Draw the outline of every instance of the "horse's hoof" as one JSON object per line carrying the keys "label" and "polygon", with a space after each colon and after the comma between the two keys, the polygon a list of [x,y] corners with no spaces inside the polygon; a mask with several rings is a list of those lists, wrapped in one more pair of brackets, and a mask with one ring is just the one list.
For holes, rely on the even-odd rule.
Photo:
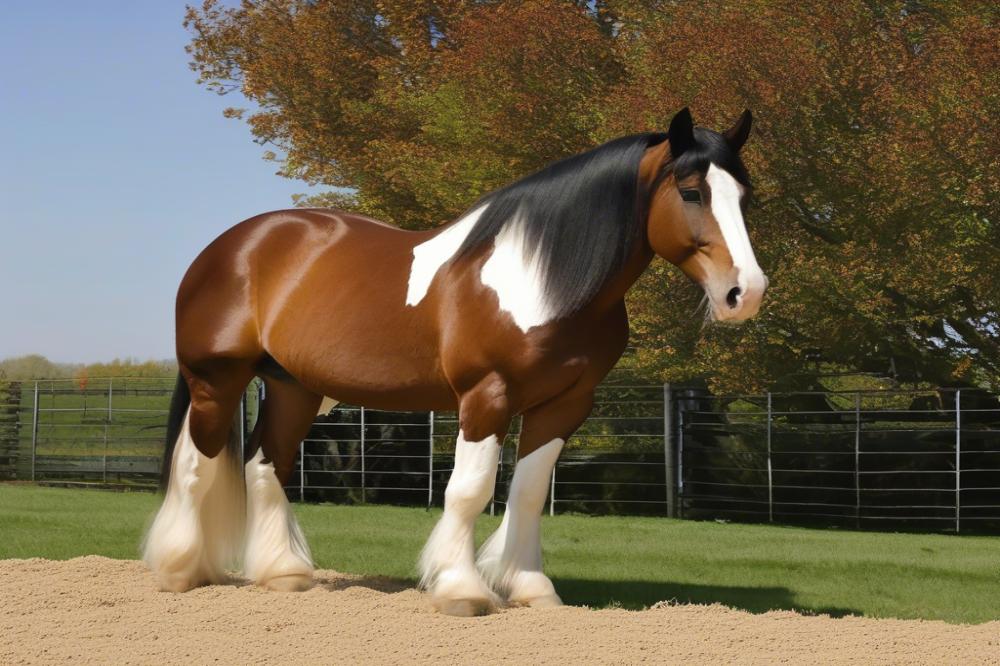
{"label": "horse's hoof", "polygon": [[561,598],[555,594],[550,594],[515,602],[519,605],[528,606],[534,608],[550,608],[559,607],[563,605]]}
{"label": "horse's hoof", "polygon": [[562,602],[549,578],[539,571],[522,571],[515,575],[512,580],[509,601],[512,605],[525,606],[536,608],[548,608],[562,606]]}
{"label": "horse's hoof", "polygon": [[432,604],[436,610],[447,615],[466,617],[484,615],[503,604],[502,600],[484,583],[478,572],[473,569],[456,567],[440,572],[429,590]]}
{"label": "horse's hoof", "polygon": [[470,617],[484,615],[488,614],[494,607],[492,600],[485,598],[455,599],[439,598],[435,598],[432,602],[436,610],[441,613],[447,615],[461,617]]}
{"label": "horse's hoof", "polygon": [[299,592],[307,590],[311,588],[313,584],[313,580],[311,576],[299,574],[291,574],[272,578],[262,583],[263,587],[270,590],[280,592]]}
{"label": "horse's hoof", "polygon": [[200,582],[186,575],[160,575],[158,579],[159,590],[163,592],[178,593],[184,593],[199,586]]}

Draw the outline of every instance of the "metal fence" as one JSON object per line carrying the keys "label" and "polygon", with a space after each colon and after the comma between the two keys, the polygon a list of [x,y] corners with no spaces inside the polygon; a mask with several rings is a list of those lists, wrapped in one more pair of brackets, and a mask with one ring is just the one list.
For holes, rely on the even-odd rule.
{"label": "metal fence", "polygon": [[167,408],[172,387],[166,380],[158,379],[105,379],[86,382],[59,380],[0,383],[0,411],[7,415],[7,428],[0,430],[0,450],[7,454],[0,459],[0,478],[31,480],[57,480],[142,486],[155,485],[162,455]]}
{"label": "metal fence", "polygon": [[[0,478],[22,479],[61,485],[103,485],[140,490],[156,488],[160,468],[166,419],[173,379],[143,379],[43,380],[5,384],[14,418],[6,440],[12,455],[5,461],[0,457]],[[309,501],[393,503],[403,505],[440,506],[454,462],[454,447],[458,429],[456,413],[391,412],[341,405],[317,420],[300,446],[297,466],[286,487],[290,498]],[[549,512],[630,513],[664,514],[667,503],[664,466],[663,387],[618,385],[599,388],[593,415],[568,444],[554,472],[548,502]],[[517,418],[505,443],[491,512],[504,504],[513,468],[521,421]],[[253,385],[244,402],[243,437],[253,429],[261,387]]]}
{"label": "metal fence", "polygon": [[[457,414],[391,412],[339,405],[327,416],[319,417],[301,446],[298,465],[287,487],[290,496],[307,501],[368,502],[434,506],[442,506],[444,491],[454,463],[454,447],[458,432]],[[567,445],[552,474],[547,504],[549,512],[625,513],[666,514],[668,503],[662,386],[601,386],[592,415]],[[521,422],[516,418],[503,448],[491,512],[504,505],[514,466]]]}
{"label": "metal fence", "polygon": [[[700,390],[616,383],[599,386],[592,415],[567,445],[553,472],[547,506],[549,513],[571,512],[663,515],[689,518],[836,525],[845,527],[1000,532],[1000,404],[995,396],[972,390],[777,393],[739,396],[712,396]],[[173,379],[0,382],[0,477],[63,484],[84,483],[138,489],[154,489],[159,474],[166,415]],[[318,419],[300,447],[296,470],[286,487],[294,500],[440,506],[454,460],[456,414],[391,412],[341,405]],[[502,454],[491,512],[502,511],[513,469],[521,423],[515,419]],[[245,399],[243,437],[252,429],[258,404],[258,386],[253,386]]]}
{"label": "metal fence", "polygon": [[1000,531],[1000,401],[982,391],[941,389],[932,391],[815,392],[716,397],[691,392],[677,400],[677,428],[679,513],[685,517],[786,522],[804,522],[860,528],[911,528],[947,531]]}

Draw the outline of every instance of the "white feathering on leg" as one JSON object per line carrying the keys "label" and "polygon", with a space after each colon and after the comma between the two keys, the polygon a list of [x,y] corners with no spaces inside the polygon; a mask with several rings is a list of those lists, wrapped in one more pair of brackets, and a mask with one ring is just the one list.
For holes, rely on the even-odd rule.
{"label": "white feathering on leg", "polygon": [[480,549],[477,564],[485,580],[497,593],[515,603],[531,603],[535,605],[556,605],[561,603],[550,581],[542,571],[540,528],[541,514],[548,491],[551,472],[564,444],[563,439],[555,439],[521,459],[517,464],[510,488],[507,505],[501,525]]}
{"label": "white feathering on leg", "polygon": [[435,600],[444,602],[438,608],[446,608],[449,601],[475,600],[493,605],[498,601],[490,589],[484,584],[475,566],[474,524],[493,493],[500,448],[496,436],[491,436],[479,442],[467,442],[461,432],[456,447],[455,465],[445,493],[445,510],[423,550],[420,557],[421,587],[429,589]]}
{"label": "white feathering on leg", "polygon": [[263,462],[263,451],[259,450],[246,467],[247,501],[247,518],[248,530],[244,564],[244,574],[259,584],[266,585],[275,579],[288,576],[305,577],[293,586],[298,589],[307,585],[313,570],[311,553],[271,462]]}
{"label": "white feathering on leg", "polygon": [[190,435],[189,412],[185,417],[172,457],[170,479],[164,500],[145,538],[142,548],[144,562],[157,574],[161,590],[184,591],[200,584],[221,582],[226,576],[226,569],[237,565],[241,549],[245,515],[243,483],[238,464],[226,448],[214,458],[207,458],[197,449]]}

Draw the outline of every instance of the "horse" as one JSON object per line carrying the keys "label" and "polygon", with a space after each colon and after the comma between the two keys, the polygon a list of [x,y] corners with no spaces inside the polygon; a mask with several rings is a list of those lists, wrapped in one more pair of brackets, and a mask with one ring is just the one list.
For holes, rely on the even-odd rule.
{"label": "horse", "polygon": [[[622,355],[630,332],[624,296],[656,255],[674,264],[705,291],[711,319],[735,323],[756,315],[768,283],[751,248],[743,216],[752,185],[740,155],[753,121],[749,109],[724,133],[696,126],[687,107],[673,116],[667,131],[626,136],[561,160],[481,198],[453,223],[432,230],[410,231],[345,211],[295,208],[255,216],[225,231],[196,258],[181,281],[176,299],[176,347],[180,373],[170,411],[164,469],[164,500],[146,535],[142,556],[165,592],[225,581],[227,569],[242,557],[244,576],[267,589],[295,591],[310,587],[314,563],[282,487],[294,468],[298,446],[324,401],[336,400],[386,410],[458,410],[460,429],[443,511],[419,558],[420,583],[438,612],[474,616],[504,605],[555,606],[562,602],[542,568],[540,518],[551,472],[564,444],[591,412],[594,389]],[[514,416],[523,415],[517,461],[501,525],[476,554],[473,525],[492,495],[502,443]],[[267,394],[244,452],[233,436],[233,418],[246,386],[256,376],[264,382]]]}

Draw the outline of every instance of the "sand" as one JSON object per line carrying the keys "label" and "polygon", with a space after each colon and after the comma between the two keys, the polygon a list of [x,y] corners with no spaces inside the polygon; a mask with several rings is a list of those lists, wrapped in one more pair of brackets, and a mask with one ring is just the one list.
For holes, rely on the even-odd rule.
{"label": "sand", "polygon": [[90,556],[61,562],[38,559],[0,561],[0,664],[68,662],[77,663],[450,663],[900,663],[1000,663],[1000,622],[958,626],[941,622],[805,616],[786,611],[753,614],[718,606],[660,604],[645,611],[572,607],[543,610],[513,608],[480,618],[455,618],[433,613],[424,594],[391,580],[345,576],[331,571],[317,572],[317,585],[306,593],[273,593],[242,582],[202,588],[183,594],[159,593],[151,576],[140,563]]}

